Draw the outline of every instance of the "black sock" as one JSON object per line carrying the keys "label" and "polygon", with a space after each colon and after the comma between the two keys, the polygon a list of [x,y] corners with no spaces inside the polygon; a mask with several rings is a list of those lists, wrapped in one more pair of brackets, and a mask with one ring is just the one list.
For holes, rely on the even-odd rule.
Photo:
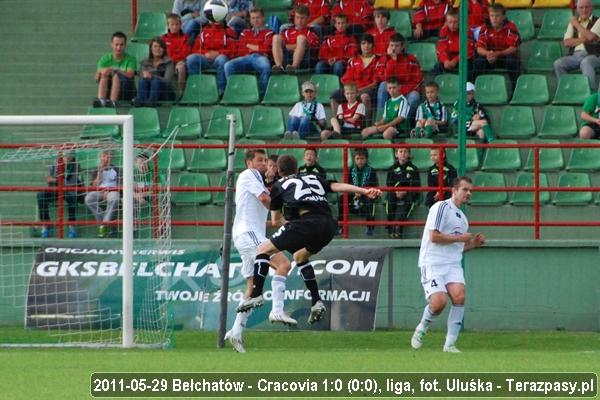
{"label": "black sock", "polygon": [[305,262],[307,263],[298,266],[299,270],[303,277],[305,284],[307,288],[311,292],[312,304],[313,306],[317,301],[321,300],[319,293],[317,282],[315,276],[314,270],[312,264],[309,262]]}
{"label": "black sock", "polygon": [[263,288],[265,279],[268,273],[270,265],[269,260],[270,259],[269,255],[263,253],[256,256],[254,265],[253,286],[251,297],[257,297],[263,293]]}

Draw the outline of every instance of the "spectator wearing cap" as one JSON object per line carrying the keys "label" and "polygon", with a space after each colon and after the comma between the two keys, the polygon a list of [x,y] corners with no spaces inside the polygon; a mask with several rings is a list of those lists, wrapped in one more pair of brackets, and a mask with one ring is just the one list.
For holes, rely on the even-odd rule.
{"label": "spectator wearing cap", "polygon": [[[483,143],[492,143],[495,139],[492,129],[489,123],[489,118],[483,106],[475,100],[475,86],[472,82],[467,82],[466,85],[467,98],[466,113],[466,124],[467,136],[473,136],[479,139]],[[458,124],[458,99],[454,104],[451,120],[454,124]],[[483,149],[478,149],[480,156],[483,156]]]}
{"label": "spectator wearing cap", "polygon": [[326,116],[324,108],[322,104],[316,101],[316,86],[312,81],[307,81],[302,84],[302,95],[305,100],[296,103],[289,113],[288,125],[287,130],[284,135],[284,139],[304,139],[313,134],[319,134],[321,129],[325,128]]}

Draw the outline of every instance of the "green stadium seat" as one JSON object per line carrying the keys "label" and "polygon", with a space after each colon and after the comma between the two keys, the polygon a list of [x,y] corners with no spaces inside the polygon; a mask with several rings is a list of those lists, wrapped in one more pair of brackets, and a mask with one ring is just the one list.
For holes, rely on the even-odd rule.
{"label": "green stadium seat", "polygon": [[[600,148],[573,148],[566,168],[567,171],[574,171],[591,172],[600,170]],[[598,144],[598,140],[579,140],[578,143],[583,143]]]}
{"label": "green stadium seat", "polygon": [[[484,160],[482,164],[481,170],[484,171],[513,172],[520,169],[522,164],[519,149],[517,148],[487,148]],[[493,144],[516,144],[516,140],[496,140]]]}
{"label": "green stadium seat", "polygon": [[585,75],[579,74],[566,74],[561,76],[558,82],[554,99],[552,104],[565,104],[581,106],[586,98],[590,96],[591,92],[590,93],[589,80]]}
{"label": "green stadium seat", "polygon": [[75,155],[76,159],[80,166],[81,170],[94,170],[98,168],[99,164],[99,157],[102,150],[97,148],[81,148],[76,150]]}
{"label": "green stadium seat", "polygon": [[[337,193],[333,192],[329,192],[328,194],[327,192],[327,199],[329,204],[333,205],[337,204],[338,199],[339,195]],[[337,182],[338,180],[335,174],[331,173],[328,172],[326,176],[328,181],[335,181]]]}
{"label": "green stadium seat", "polygon": [[506,79],[503,75],[495,74],[488,74],[486,75],[480,75],[475,79],[476,92],[475,97],[477,102],[484,104],[504,104],[508,102],[508,95]]}
{"label": "green stadium seat", "polygon": [[562,40],[567,26],[572,16],[572,13],[570,9],[551,9],[545,11],[543,14],[541,26],[537,36],[538,39],[543,40]]}
{"label": "green stadium seat", "polygon": [[538,137],[543,138],[573,137],[577,134],[578,130],[575,112],[573,108],[569,106],[548,106],[544,108],[544,113],[540,129],[538,133]]}
{"label": "green stadium seat", "polygon": [[277,104],[290,105],[298,102],[300,98],[299,87],[299,82],[297,77],[292,75],[272,75],[269,80],[262,104]]}
{"label": "green stadium seat", "polygon": [[[562,148],[540,148],[539,153],[539,166],[541,171],[557,171],[563,169],[565,164],[564,161]],[[524,168],[525,171],[533,171],[534,167],[534,149],[530,149]],[[536,143],[553,144],[559,144],[559,140],[537,140]]]}
{"label": "green stadium seat", "polygon": [[221,102],[221,104],[241,104],[248,105],[257,104],[259,101],[258,85],[256,76],[247,74],[237,74],[229,77]]}
{"label": "green stadium seat", "polygon": [[532,137],[536,134],[536,129],[533,111],[532,107],[522,106],[508,106],[503,109],[499,127],[496,132],[497,138],[508,139],[528,139]]}
{"label": "green stadium seat", "polygon": [[490,192],[478,191],[476,187],[505,187],[506,185],[504,174],[500,173],[487,173],[483,172],[475,176],[473,183],[474,188],[470,202],[470,205],[475,206],[496,206],[505,204],[508,199],[507,192],[503,191],[497,192]]}
{"label": "green stadium seat", "polygon": [[458,75],[454,74],[441,74],[435,76],[434,80],[439,86],[439,92],[438,96],[441,102],[445,104],[453,104],[457,101],[458,97]]}
{"label": "green stadium seat", "polygon": [[135,31],[130,41],[148,41],[157,36],[161,36],[167,32],[167,21],[165,13],[149,12],[143,12],[138,15]]}
{"label": "green stadium seat", "polygon": [[[530,206],[534,205],[534,192],[514,192],[510,203],[516,206]],[[515,186],[518,187],[534,187],[534,177],[533,173],[524,172],[517,176]],[[544,192],[539,192],[539,200],[540,204],[547,204],[550,200],[550,193],[546,191]],[[539,183],[540,187],[548,187],[548,180],[546,175],[542,173],[539,176]]]}
{"label": "green stadium seat", "polygon": [[554,72],[553,62],[562,56],[561,44],[557,41],[533,41],[526,63],[526,68],[527,72]]}
{"label": "green stadium seat", "polygon": [[[85,125],[82,130],[80,134],[80,138],[84,140],[86,139],[103,138],[109,138],[119,136],[119,125]],[[89,107],[87,115],[117,115],[116,109],[108,107],[106,108],[99,108]]]}
{"label": "green stadium seat", "polygon": [[398,33],[402,34],[404,38],[411,38],[413,33],[412,30],[412,25],[410,16],[410,12],[406,10],[390,10],[390,18],[388,22],[388,25],[395,28]]}
{"label": "green stadium seat", "polygon": [[[269,154],[276,154],[281,155],[286,154],[294,156],[298,162],[298,166],[303,165],[304,161],[303,162],[304,150],[308,143],[306,140],[300,139],[285,139],[280,141],[280,144],[300,144],[304,147],[292,148],[273,148],[269,149]],[[322,164],[321,156],[322,152],[326,149],[320,149],[319,154],[320,161],[318,162],[327,169],[329,169]]]}
{"label": "green stadium seat", "polygon": [[167,137],[178,128],[176,135],[176,139],[198,139],[202,133],[202,127],[200,115],[198,108],[192,107],[173,107],[170,112],[166,128],[162,132],[162,137]]}
{"label": "green stadium seat", "polygon": [[547,79],[545,75],[539,74],[523,74],[518,77],[510,104],[515,105],[540,105],[549,103],[550,98]]}
{"label": "green stadium seat", "polygon": [[429,72],[433,71],[438,61],[437,58],[436,47],[435,43],[427,42],[413,42],[408,44],[407,53],[415,55],[420,64],[421,68],[424,72]]}
{"label": "green stadium seat", "polygon": [[135,57],[137,61],[136,72],[140,71],[141,62],[149,56],[149,45],[146,43],[132,42],[127,45],[125,52]]}
{"label": "green stadium seat", "polygon": [[[477,149],[473,148],[466,148],[466,159],[465,168],[467,172],[478,170],[480,161],[477,153]],[[459,163],[459,153],[458,148],[446,148],[446,156],[451,165],[458,169]],[[467,145],[471,144],[475,144],[475,140],[467,139],[466,142]],[[458,142],[454,139],[448,141],[448,143],[455,143]]]}
{"label": "green stadium seat", "polygon": [[[319,151],[319,164],[324,168],[329,171],[341,171],[343,168],[343,148],[320,148]],[[350,141],[343,139],[332,139],[325,142],[328,144],[348,144]],[[352,165],[351,151],[349,151],[348,156],[348,166]]]}
{"label": "green stadium seat", "polygon": [[[238,172],[246,169],[245,158],[245,153],[246,149],[238,148],[235,150],[234,163],[234,171]],[[238,139],[237,144],[265,144],[266,142],[264,140],[243,138],[239,140]]]}
{"label": "green stadium seat", "polygon": [[[225,191],[216,191],[218,192],[213,192],[213,204],[219,206],[223,206],[225,203]],[[219,179],[219,182],[217,186],[221,187],[225,187],[226,186],[227,176],[226,174],[222,174]],[[238,175],[234,175],[234,189],[237,182]],[[235,203],[235,193],[234,195],[234,205]]]}
{"label": "green stadium seat", "polygon": [[229,122],[226,118],[227,114],[233,114],[236,120],[235,131],[236,138],[243,135],[244,131],[242,114],[240,108],[233,107],[217,106],[213,110],[206,132],[204,133],[204,137],[208,139],[216,139],[229,140]]}
{"label": "green stadium seat", "polygon": [[395,161],[394,156],[394,149],[390,147],[386,148],[369,148],[368,145],[371,144],[385,144],[389,145],[392,143],[391,140],[385,139],[368,139],[363,142],[368,149],[369,159],[369,163],[374,169],[384,171],[393,165]]}
{"label": "green stadium seat", "polygon": [[178,104],[207,105],[216,104],[219,99],[217,88],[216,79],[214,75],[204,74],[194,75],[188,76],[183,94]]}
{"label": "green stadium seat", "polygon": [[285,9],[289,10],[292,6],[292,0],[254,0],[254,7],[261,8],[265,10],[278,9]]}
{"label": "green stadium seat", "polygon": [[310,80],[316,84],[317,90],[317,101],[323,104],[329,104],[329,98],[332,92],[340,88],[340,80],[338,76],[333,74],[315,74],[311,76]]}
{"label": "green stadium seat", "polygon": [[[564,206],[587,205],[592,201],[592,192],[586,191],[582,192],[556,192],[553,203],[558,206]],[[589,176],[585,173],[567,172],[559,177],[558,184],[558,188],[586,188],[591,186],[591,182]]]}
{"label": "green stadium seat", "polygon": [[[158,167],[160,171],[165,171],[169,170],[174,171],[180,171],[186,169],[186,163],[185,152],[183,148],[177,148],[166,145],[160,149],[158,155]],[[137,143],[143,145],[154,144],[161,145],[163,141],[153,141],[148,140]],[[173,140],[173,145],[181,144],[182,142],[178,140]],[[147,152],[152,153],[157,149],[153,147],[148,149]]]}
{"label": "green stadium seat", "polygon": [[[195,205],[199,204],[202,205],[211,203],[212,197],[211,192],[179,192],[173,191],[171,197],[172,203],[179,205]],[[203,173],[187,173],[179,176],[177,183],[177,186],[187,188],[205,188],[210,186],[210,183],[208,175]]]}
{"label": "green stadium seat", "polygon": [[535,29],[533,17],[531,10],[515,9],[511,9],[506,12],[507,19],[513,22],[517,27],[522,41],[527,41],[533,39],[535,36]]}
{"label": "green stadium seat", "polygon": [[[412,163],[421,171],[426,171],[432,164],[430,157],[430,148],[411,148],[410,150]],[[433,140],[428,138],[407,138],[404,143],[411,144],[434,144]]]}
{"label": "green stadium seat", "polygon": [[134,138],[137,140],[156,137],[160,135],[160,126],[159,117],[157,109],[148,107],[129,108],[129,114],[133,116],[134,120]]}
{"label": "green stadium seat", "polygon": [[[192,172],[200,172],[223,171],[226,169],[227,165],[226,150],[222,148],[197,148],[192,151],[191,159],[188,165],[188,170]],[[221,145],[225,143],[221,140],[212,139],[202,140],[201,144],[214,145],[219,144]]]}
{"label": "green stadium seat", "polygon": [[281,109],[277,107],[254,106],[253,109],[250,125],[246,133],[246,137],[254,139],[260,139],[277,140],[281,138],[285,130],[285,126],[283,114]]}

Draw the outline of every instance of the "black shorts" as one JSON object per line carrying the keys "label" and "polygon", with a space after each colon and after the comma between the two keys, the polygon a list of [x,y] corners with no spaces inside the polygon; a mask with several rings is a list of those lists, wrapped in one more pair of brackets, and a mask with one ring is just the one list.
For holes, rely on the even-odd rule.
{"label": "black shorts", "polygon": [[277,249],[281,251],[286,250],[292,254],[305,247],[311,254],[315,254],[331,242],[337,230],[337,224],[331,217],[323,214],[312,214],[303,216],[299,219],[289,221],[271,236],[270,240]]}

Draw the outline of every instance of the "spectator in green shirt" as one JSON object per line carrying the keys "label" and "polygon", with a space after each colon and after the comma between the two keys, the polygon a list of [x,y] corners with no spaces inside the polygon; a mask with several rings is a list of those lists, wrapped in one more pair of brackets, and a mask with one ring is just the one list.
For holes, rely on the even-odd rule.
{"label": "spectator in green shirt", "polygon": [[97,97],[94,101],[94,107],[115,107],[116,100],[131,100],[136,94],[134,79],[137,63],[136,58],[130,55],[125,52],[127,38],[125,34],[121,32],[114,32],[111,41],[112,52],[102,56],[98,62],[95,78],[98,83],[98,88]]}
{"label": "spectator in green shirt", "polygon": [[587,139],[600,138],[600,96],[598,96],[598,91],[585,99],[581,114],[582,126],[579,132],[580,139]]}

